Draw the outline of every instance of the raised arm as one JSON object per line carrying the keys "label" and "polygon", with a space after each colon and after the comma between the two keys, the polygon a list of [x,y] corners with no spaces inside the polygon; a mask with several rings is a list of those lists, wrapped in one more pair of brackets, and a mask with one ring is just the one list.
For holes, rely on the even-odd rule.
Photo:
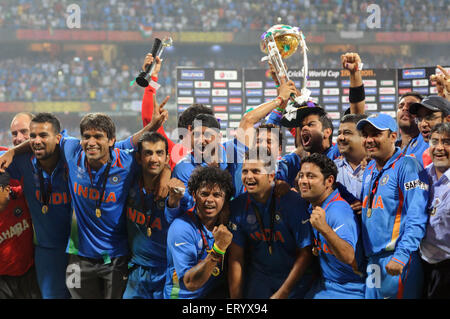
{"label": "raised arm", "polygon": [[450,75],[442,66],[438,65],[437,64],[437,68],[442,72],[439,74],[434,74],[429,77],[431,81],[436,83],[437,93],[440,96],[450,101]]}
{"label": "raised arm", "polygon": [[365,110],[365,100],[364,87],[361,73],[362,65],[360,56],[356,53],[347,53],[341,56],[341,61],[343,69],[348,71],[350,75],[350,92],[349,96],[350,102],[350,114],[364,114]]}
{"label": "raised arm", "polygon": [[273,110],[283,104],[288,100],[291,93],[296,93],[296,89],[293,81],[289,81],[284,83],[280,86],[279,95],[273,100],[262,104],[257,107],[251,111],[245,114],[240,122],[239,128],[243,131],[244,134],[238,134],[237,137],[240,142],[248,147],[250,147],[254,140],[254,125],[258,122]]}
{"label": "raised arm", "polygon": [[30,152],[32,152],[31,145],[29,140],[26,140],[20,144],[8,150],[2,155],[0,157],[0,172],[4,174],[5,171],[13,161],[14,156]]}
{"label": "raised arm", "polygon": [[[183,282],[188,290],[193,291],[197,290],[203,286],[208,281],[212,274],[213,269],[221,262],[224,257],[212,250],[207,256],[204,260],[202,260],[195,266],[186,272],[183,278]],[[230,244],[232,240],[232,235],[230,231],[223,225],[219,225],[214,228],[212,232],[215,239],[215,244],[222,252],[226,250]]]}

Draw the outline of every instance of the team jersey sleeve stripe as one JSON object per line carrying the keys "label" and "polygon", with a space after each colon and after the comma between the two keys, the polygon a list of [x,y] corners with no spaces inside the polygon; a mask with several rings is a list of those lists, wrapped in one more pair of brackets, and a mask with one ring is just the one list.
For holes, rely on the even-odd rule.
{"label": "team jersey sleeve stripe", "polygon": [[179,280],[176,271],[174,270],[172,278],[172,286],[170,295],[170,299],[179,299],[179,293],[180,289]]}
{"label": "team jersey sleeve stripe", "polygon": [[396,214],[393,227],[392,233],[391,240],[386,247],[386,250],[391,251],[395,250],[395,245],[400,233],[401,217],[403,206],[404,197],[403,194],[402,190],[398,187],[399,193],[399,203]]}

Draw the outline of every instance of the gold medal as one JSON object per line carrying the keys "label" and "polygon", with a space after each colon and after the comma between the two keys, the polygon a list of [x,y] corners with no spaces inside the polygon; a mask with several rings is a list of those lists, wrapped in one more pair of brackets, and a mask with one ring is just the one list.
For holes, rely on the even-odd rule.
{"label": "gold medal", "polygon": [[372,214],[372,209],[370,208],[368,208],[367,213],[367,217],[370,218]]}
{"label": "gold medal", "polygon": [[96,212],[96,217],[99,218],[101,217],[101,212],[100,208],[97,208],[95,212]]}
{"label": "gold medal", "polygon": [[41,211],[44,215],[45,214],[48,212],[48,206],[47,205],[43,205]]}
{"label": "gold medal", "polygon": [[319,255],[317,247],[313,247],[312,249],[312,253],[314,256],[318,256]]}
{"label": "gold medal", "polygon": [[152,232],[151,227],[148,227],[147,230],[147,235],[149,238],[152,234]]}
{"label": "gold medal", "polygon": [[215,266],[212,272],[212,275],[216,277],[220,274],[220,270],[219,267],[216,266],[216,268]]}

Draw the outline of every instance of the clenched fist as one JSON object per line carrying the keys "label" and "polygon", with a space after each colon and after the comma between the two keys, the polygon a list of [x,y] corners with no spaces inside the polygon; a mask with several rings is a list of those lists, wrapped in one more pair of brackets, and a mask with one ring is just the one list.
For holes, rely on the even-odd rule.
{"label": "clenched fist", "polygon": [[325,210],[322,208],[318,206],[314,207],[314,208],[310,217],[310,222],[311,224],[317,231],[322,232],[330,228],[326,221],[325,216]]}
{"label": "clenched fist", "polygon": [[344,53],[346,54],[341,55],[341,60],[342,66],[343,68],[348,70],[352,73],[362,69],[362,64],[360,56],[356,53],[351,52]]}
{"label": "clenched fist", "polygon": [[222,225],[217,226],[216,225],[212,231],[216,245],[220,250],[225,251],[231,243],[232,241],[233,236],[226,226],[221,224]]}
{"label": "clenched fist", "polygon": [[184,195],[185,191],[185,187],[184,183],[180,180],[176,178],[171,178],[167,185],[169,191],[168,206],[172,208],[176,207],[178,206],[181,199]]}

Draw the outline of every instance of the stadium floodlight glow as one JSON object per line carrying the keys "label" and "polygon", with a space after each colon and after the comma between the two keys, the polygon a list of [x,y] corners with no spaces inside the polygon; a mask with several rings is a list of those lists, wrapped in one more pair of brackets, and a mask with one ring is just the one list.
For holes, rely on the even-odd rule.
{"label": "stadium floodlight glow", "polygon": [[222,51],[222,47],[219,45],[215,45],[211,46],[212,53],[213,52],[218,53]]}

